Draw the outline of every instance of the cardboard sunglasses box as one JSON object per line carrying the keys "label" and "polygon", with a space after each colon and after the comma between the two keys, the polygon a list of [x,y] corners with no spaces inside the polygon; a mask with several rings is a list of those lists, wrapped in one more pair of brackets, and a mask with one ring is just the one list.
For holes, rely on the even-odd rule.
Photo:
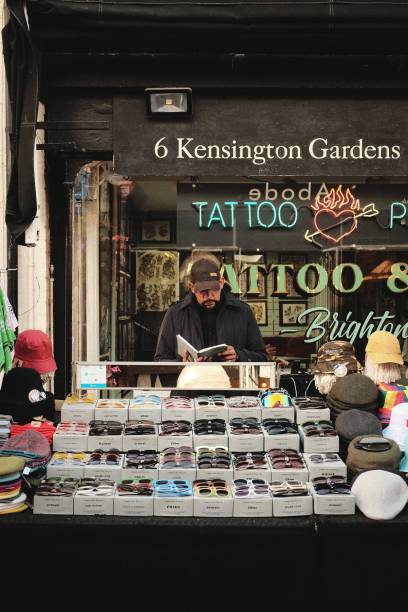
{"label": "cardboard sunglasses box", "polygon": [[192,483],[196,480],[197,476],[197,472],[196,467],[190,468],[177,468],[179,467],[172,468],[168,468],[164,467],[159,464],[158,475],[159,480],[186,480]]}
{"label": "cardboard sunglasses box", "polygon": [[237,418],[248,418],[252,417],[261,420],[261,405],[258,399],[252,396],[249,396],[251,400],[256,399],[258,405],[253,407],[235,406],[231,405],[232,401],[237,398],[232,398],[228,403],[228,419]]}
{"label": "cardboard sunglasses box", "polygon": [[122,468],[124,460],[124,455],[121,455],[119,461],[118,465],[112,465],[103,463],[99,464],[91,464],[85,465],[84,470],[84,477],[92,477],[98,479],[105,479],[112,480],[118,483],[122,478]]}
{"label": "cardboard sunglasses box", "polygon": [[74,495],[67,497],[58,497],[34,495],[33,513],[36,514],[73,515],[74,505]]}
{"label": "cardboard sunglasses box", "polygon": [[[190,406],[181,408],[167,408],[164,402],[162,404],[162,421],[169,420],[177,421],[180,420],[184,420],[193,423],[195,419],[195,408],[194,401],[190,399]],[[176,396],[170,399],[176,400]]]}
{"label": "cardboard sunglasses box", "polygon": [[62,464],[52,456],[50,463],[47,466],[46,470],[47,478],[54,478],[58,477],[65,478],[79,478],[83,477],[85,464],[88,459],[90,455],[86,452],[84,460],[82,463],[70,463],[68,454],[68,462],[62,463]]}
{"label": "cardboard sunglasses box", "polygon": [[[157,424],[161,422],[162,418],[162,403],[158,404],[151,402],[146,401],[142,404],[136,403],[134,399],[129,401],[129,420],[150,420]],[[149,393],[147,394],[140,394],[141,396],[144,395],[148,398],[148,395],[155,395],[160,397],[158,393]]]}
{"label": "cardboard sunglasses box", "polygon": [[245,479],[259,479],[264,480],[269,483],[271,479],[271,472],[270,465],[267,461],[265,468],[258,467],[252,468],[240,469],[238,470],[234,465],[234,480],[242,478]]}
{"label": "cardboard sunglasses box", "polygon": [[302,448],[304,453],[324,453],[329,452],[338,453],[339,449],[339,438],[337,435],[333,436],[306,436],[302,424],[298,428],[300,436]]}
{"label": "cardboard sunglasses box", "polygon": [[355,497],[351,494],[336,494],[318,495],[312,484],[310,485],[314,501],[314,514],[333,515],[351,515],[355,514]]}
{"label": "cardboard sunglasses box", "polygon": [[135,478],[145,478],[154,480],[159,478],[158,463],[156,469],[139,469],[135,467],[125,467],[126,459],[122,468],[121,480]]}
{"label": "cardboard sunglasses box", "polygon": [[330,420],[330,409],[326,407],[327,408],[315,408],[301,409],[298,407],[296,407],[296,421],[298,424],[302,424],[308,421]]}
{"label": "cardboard sunglasses box", "polygon": [[61,421],[90,423],[95,417],[95,412],[96,400],[92,402],[84,402],[68,403],[66,400],[63,404],[61,408]]}
{"label": "cardboard sunglasses box", "polygon": [[[326,461],[319,463],[315,463],[311,460],[310,456],[316,453],[304,453],[304,459],[309,471],[309,476],[311,481],[315,478],[322,477],[341,476],[345,478],[347,477],[347,467],[345,463],[340,459],[339,455],[335,453],[338,459],[337,461]],[[319,453],[317,454],[321,454],[326,455],[325,453]]]}
{"label": "cardboard sunglasses box", "polygon": [[129,418],[129,414],[128,410],[129,404],[129,399],[99,399],[95,408],[95,419],[107,421],[109,420],[118,421],[124,424]]}
{"label": "cardboard sunglasses box", "polygon": [[193,434],[193,447],[195,450],[201,446],[212,447],[224,447],[228,448],[228,443],[229,441],[227,432],[225,435],[216,435],[211,434],[207,435],[199,435]]}
{"label": "cardboard sunglasses box", "polygon": [[129,450],[143,450],[148,449],[153,450],[157,450],[158,442],[158,428],[155,424],[155,435],[123,435],[123,451],[127,452]]}
{"label": "cardboard sunglasses box", "polygon": [[214,496],[200,496],[195,491],[194,498],[194,516],[199,517],[233,517],[233,508],[234,500],[230,491],[229,495],[224,497]]}
{"label": "cardboard sunglasses box", "polygon": [[250,518],[267,517],[271,517],[273,513],[273,502],[272,497],[251,496],[245,497],[238,497],[234,496],[234,500],[233,517],[246,517]]}
{"label": "cardboard sunglasses box", "polygon": [[227,398],[225,398],[223,406],[218,406],[211,403],[207,405],[199,405],[196,397],[194,401],[195,409],[195,419],[222,419],[228,422],[228,415]]}
{"label": "cardboard sunglasses box", "polygon": [[291,422],[295,422],[295,411],[294,406],[281,406],[276,408],[272,407],[262,407],[261,416],[262,420],[269,418],[287,418]]}
{"label": "cardboard sunglasses box", "polygon": [[154,500],[154,516],[181,517],[192,517],[194,514],[194,501],[193,496],[179,497],[157,497],[155,493]]}
{"label": "cardboard sunglasses box", "polygon": [[74,434],[58,433],[58,431],[53,434],[53,450],[61,452],[83,452],[87,451],[88,447],[88,434]]}
{"label": "cardboard sunglasses box", "polygon": [[228,440],[229,450],[232,452],[239,452],[264,451],[264,438],[263,433],[258,434],[260,435],[252,434],[232,434],[230,425],[227,423]]}
{"label": "cardboard sunglasses box", "polygon": [[117,516],[153,516],[154,508],[154,503],[153,496],[123,495],[119,495],[116,493],[113,499],[113,513]]}
{"label": "cardboard sunglasses box", "polygon": [[289,433],[273,435],[269,435],[263,426],[264,438],[264,447],[266,452],[272,449],[280,449],[284,450],[289,449],[299,451],[300,447],[300,438],[298,433]]}
{"label": "cardboard sunglasses box", "polygon": [[99,449],[107,451],[113,448],[123,451],[123,435],[106,435],[104,436],[88,436],[88,446],[87,450],[90,452]]}
{"label": "cardboard sunglasses box", "polygon": [[298,481],[306,484],[309,480],[309,472],[306,466],[303,468],[294,468],[274,469],[272,465],[271,470],[271,481]]}
{"label": "cardboard sunglasses box", "polygon": [[313,514],[313,497],[309,490],[308,494],[303,496],[285,497],[273,496],[273,515],[276,517],[303,516],[308,516]]}
{"label": "cardboard sunglasses box", "polygon": [[113,501],[114,495],[106,496],[89,495],[79,496],[76,494],[74,498],[74,515],[113,515]]}
{"label": "cardboard sunglasses box", "polygon": [[180,435],[160,435],[160,431],[159,429],[158,443],[157,447],[158,451],[162,451],[166,448],[171,447],[176,447],[185,446],[192,447],[193,443],[193,439],[192,432],[186,434]]}

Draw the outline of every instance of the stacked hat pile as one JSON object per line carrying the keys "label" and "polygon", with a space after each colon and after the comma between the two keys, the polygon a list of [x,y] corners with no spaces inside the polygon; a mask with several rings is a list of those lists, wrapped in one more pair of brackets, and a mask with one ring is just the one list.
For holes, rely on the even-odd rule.
{"label": "stacked hat pile", "polygon": [[335,428],[339,438],[339,454],[344,458],[346,457],[348,447],[351,441],[358,436],[365,435],[382,435],[382,428],[380,420],[376,416],[371,413],[356,409],[352,409],[343,412],[338,416],[335,422]]}
{"label": "stacked hat pile", "polygon": [[5,442],[10,436],[12,417],[9,415],[4,415],[0,414],[0,448],[2,447]]}
{"label": "stacked hat pile", "polygon": [[32,429],[45,436],[50,445],[51,444],[56,428],[52,422],[45,420],[40,421],[33,421],[30,423],[24,425],[12,424],[10,433],[11,437],[17,436],[25,431]]}
{"label": "stacked hat pile", "polygon": [[18,457],[0,457],[0,515],[20,512],[27,509],[26,496],[21,490],[22,482],[22,478],[21,474],[25,464],[25,459]]}
{"label": "stacked hat pile", "polygon": [[9,456],[17,456],[25,459],[27,467],[32,471],[46,466],[51,458],[51,452],[50,445],[44,435],[32,429],[30,429],[7,440],[0,451],[0,457]]}
{"label": "stacked hat pile", "polygon": [[330,409],[332,420],[334,420],[341,414],[346,411],[353,409],[357,409],[375,414],[378,412],[379,394],[378,389],[374,382],[368,377],[357,373],[353,373],[338,379],[333,386],[327,397],[327,403]]}

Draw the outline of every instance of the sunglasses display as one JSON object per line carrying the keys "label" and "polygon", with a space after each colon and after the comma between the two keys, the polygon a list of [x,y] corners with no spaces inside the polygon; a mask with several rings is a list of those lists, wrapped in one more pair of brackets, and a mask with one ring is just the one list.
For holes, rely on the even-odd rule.
{"label": "sunglasses display", "polygon": [[160,397],[156,395],[152,394],[147,394],[145,395],[141,394],[130,400],[129,407],[134,408],[154,408],[161,407],[162,402]]}
{"label": "sunglasses display", "polygon": [[183,396],[174,396],[172,397],[168,397],[164,398],[162,403],[163,409],[167,410],[178,409],[192,409],[192,401],[190,398]]}
{"label": "sunglasses display", "polygon": [[149,420],[130,420],[125,423],[123,435],[127,436],[150,435],[156,435],[156,430],[154,422]]}
{"label": "sunglasses display", "polygon": [[78,404],[95,404],[96,402],[96,398],[87,396],[80,396],[76,394],[68,394],[65,399],[65,403],[69,405]]}
{"label": "sunglasses display", "polygon": [[275,470],[289,469],[305,469],[305,464],[301,454],[294,450],[287,450],[273,449],[267,452],[272,466]]}
{"label": "sunglasses display", "polygon": [[192,485],[189,481],[185,480],[169,480],[159,479],[153,481],[154,490],[157,497],[191,497],[193,494]]}
{"label": "sunglasses display", "polygon": [[90,456],[88,453],[82,452],[55,452],[52,457],[50,465],[55,466],[64,466],[68,467],[73,466],[82,466],[86,464]]}
{"label": "sunglasses display", "polygon": [[246,409],[249,408],[260,408],[260,404],[258,398],[251,396],[236,396],[228,399],[228,407],[233,409],[240,408]]}
{"label": "sunglasses display", "polygon": [[191,433],[192,429],[192,426],[190,422],[182,420],[178,421],[173,421],[167,420],[160,423],[160,429],[159,436],[174,435],[185,435]]}
{"label": "sunglasses display", "polygon": [[324,437],[337,436],[337,433],[334,428],[333,424],[329,421],[322,420],[313,422],[309,421],[306,422],[302,425],[305,436],[309,437],[314,436]]}
{"label": "sunglasses display", "polygon": [[262,451],[258,452],[247,452],[237,453],[233,454],[233,465],[236,470],[257,469],[268,469],[267,454]]}
{"label": "sunglasses display", "polygon": [[252,417],[248,417],[246,418],[234,418],[230,420],[230,430],[232,435],[242,435],[246,434],[257,435],[261,435],[262,433],[261,424],[258,418]]}
{"label": "sunglasses display", "polygon": [[273,496],[280,497],[284,497],[303,496],[308,495],[308,489],[306,484],[295,480],[290,481],[273,481],[270,486]]}
{"label": "sunglasses display", "polygon": [[75,422],[71,422],[63,421],[58,424],[56,430],[55,434],[59,435],[63,434],[64,435],[83,435],[85,436],[89,434],[89,426],[87,423]]}
{"label": "sunglasses display", "polygon": [[199,419],[194,422],[194,435],[225,435],[226,431],[226,423],[224,419]]}
{"label": "sunglasses display", "polygon": [[163,450],[160,455],[160,466],[165,469],[180,468],[184,468],[186,469],[195,467],[195,457],[194,450],[190,447],[186,446],[182,446],[177,448],[170,447]]}
{"label": "sunglasses display", "polygon": [[286,418],[267,418],[262,421],[262,425],[266,431],[268,435],[293,434],[298,434],[297,425]]}
{"label": "sunglasses display", "polygon": [[288,407],[292,405],[291,399],[287,392],[283,390],[270,390],[260,393],[260,401],[263,407],[272,408]]}
{"label": "sunglasses display", "polygon": [[159,459],[159,453],[154,450],[129,450],[125,456],[124,468],[151,469],[155,469],[158,467]]}
{"label": "sunglasses display", "polygon": [[79,481],[76,496],[113,496],[115,489],[115,482],[109,479],[98,479],[89,477],[87,478],[81,478]]}
{"label": "sunglasses display", "polygon": [[92,420],[89,425],[90,427],[89,435],[93,436],[122,435],[123,429],[123,424],[117,421]]}
{"label": "sunglasses display", "polygon": [[200,469],[228,469],[231,465],[231,455],[227,448],[222,447],[218,447],[211,449],[207,447],[199,447],[197,450],[197,467]]}
{"label": "sunglasses display", "polygon": [[351,490],[351,485],[349,485],[344,477],[340,476],[333,476],[328,478],[322,477],[313,478],[312,483],[315,490],[318,495],[342,494],[346,495],[350,494]]}
{"label": "sunglasses display", "polygon": [[116,491],[119,496],[146,496],[151,497],[154,491],[153,486],[153,480],[149,479],[139,478],[135,478],[131,479],[124,479],[118,483]]}
{"label": "sunglasses display", "polygon": [[51,497],[71,497],[75,494],[79,481],[78,479],[72,478],[49,478],[42,481],[36,491],[36,495]]}
{"label": "sunglasses display", "polygon": [[336,462],[340,461],[340,457],[335,453],[326,453],[324,454],[313,454],[309,455],[309,459],[312,463],[319,464],[329,462]]}
{"label": "sunglasses display", "polygon": [[110,409],[119,410],[123,410],[127,409],[128,405],[128,401],[115,400],[109,399],[102,399],[97,402],[96,409],[107,409],[112,410]]}
{"label": "sunglasses display", "polygon": [[117,449],[113,448],[111,450],[105,451],[101,449],[97,449],[91,453],[87,463],[89,465],[119,465],[121,457],[121,451]]}
{"label": "sunglasses display", "polygon": [[259,479],[235,479],[233,482],[233,492],[235,497],[270,497],[270,489],[268,484],[265,480]]}
{"label": "sunglasses display", "polygon": [[227,405],[225,396],[221,395],[213,395],[211,396],[201,395],[195,398],[195,402],[197,407],[206,408],[225,408]]}
{"label": "sunglasses display", "polygon": [[293,401],[297,408],[301,410],[318,409],[323,409],[327,407],[326,401],[322,398],[316,397],[293,397]]}
{"label": "sunglasses display", "polygon": [[193,485],[194,495],[201,497],[227,497],[231,495],[230,490],[226,481],[219,479],[215,479],[211,480],[196,480]]}

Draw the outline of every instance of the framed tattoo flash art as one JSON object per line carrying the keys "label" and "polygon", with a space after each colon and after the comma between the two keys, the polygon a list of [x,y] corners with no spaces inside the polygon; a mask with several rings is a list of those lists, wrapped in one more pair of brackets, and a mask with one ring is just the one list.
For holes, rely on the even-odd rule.
{"label": "framed tattoo flash art", "polygon": [[174,242],[174,225],[172,219],[142,219],[140,223],[140,243],[169,243]]}
{"label": "framed tattoo flash art", "polygon": [[136,311],[155,311],[162,312],[179,300],[179,253],[174,251],[152,250],[137,250],[136,255]]}
{"label": "framed tattoo flash art", "polygon": [[267,301],[247,301],[246,302],[250,307],[253,313],[258,326],[265,326],[268,324],[267,317]]}
{"label": "framed tattoo flash art", "polygon": [[306,322],[299,323],[298,320],[299,315],[304,312],[307,308],[307,301],[279,301],[279,322],[280,326],[304,326]]}

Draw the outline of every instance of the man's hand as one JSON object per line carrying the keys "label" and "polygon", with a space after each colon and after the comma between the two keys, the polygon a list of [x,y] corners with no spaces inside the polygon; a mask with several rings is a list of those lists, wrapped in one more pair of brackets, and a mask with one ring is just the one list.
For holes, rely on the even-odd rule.
{"label": "man's hand", "polygon": [[265,347],[266,353],[267,351],[268,360],[271,361],[275,361],[275,360],[277,353],[277,347],[270,344],[266,344]]}
{"label": "man's hand", "polygon": [[186,350],[183,354],[183,359],[182,357],[183,362],[189,362],[193,361],[193,360],[189,352]]}
{"label": "man's hand", "polygon": [[233,346],[228,346],[226,350],[218,355],[220,357],[222,361],[236,361],[237,359],[237,354]]}

